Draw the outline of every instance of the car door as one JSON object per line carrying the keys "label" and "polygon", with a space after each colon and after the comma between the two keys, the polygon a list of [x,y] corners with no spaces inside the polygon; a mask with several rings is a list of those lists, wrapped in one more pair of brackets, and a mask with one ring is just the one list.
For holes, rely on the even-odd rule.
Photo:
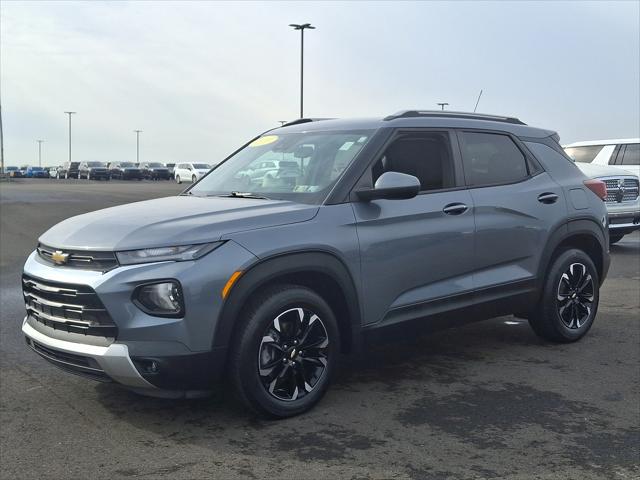
{"label": "car door", "polygon": [[375,160],[358,187],[374,185],[377,178],[384,172],[393,171],[414,175],[421,181],[421,191],[415,198],[394,200],[386,199],[352,203],[360,246],[363,300],[366,324],[381,326],[428,315],[439,310],[451,308],[451,301],[458,304],[468,300],[472,293],[473,249],[474,224],[472,198],[464,187],[458,151],[452,148],[453,133],[445,130],[413,130],[397,132],[380,157]]}
{"label": "car door", "polygon": [[516,138],[507,133],[480,131],[459,131],[458,136],[466,182],[475,208],[475,261],[474,284],[477,290],[477,302],[496,294],[497,289],[516,295],[533,291],[543,251],[551,232],[561,225],[566,217],[566,206],[563,200],[561,187],[546,173],[535,159]]}

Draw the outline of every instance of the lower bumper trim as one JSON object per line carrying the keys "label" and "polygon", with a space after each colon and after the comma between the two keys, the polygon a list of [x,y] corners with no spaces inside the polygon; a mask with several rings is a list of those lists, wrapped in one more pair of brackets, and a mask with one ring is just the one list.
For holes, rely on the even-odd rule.
{"label": "lower bumper trim", "polygon": [[[46,354],[50,357],[55,357],[55,363],[62,368],[69,369],[71,365],[64,365],[64,359],[65,355],[88,358],[97,364],[99,369],[109,378],[128,387],[140,389],[155,389],[156,387],[143,378],[138,372],[129,356],[128,348],[125,344],[113,343],[108,346],[101,346],[76,343],[49,337],[33,328],[25,319],[22,328],[23,332],[30,341],[30,346],[34,343],[45,348],[40,350],[50,350]],[[44,356],[40,351],[36,350],[39,355]],[[79,373],[77,368],[75,373]],[[47,360],[53,361],[48,357]]]}

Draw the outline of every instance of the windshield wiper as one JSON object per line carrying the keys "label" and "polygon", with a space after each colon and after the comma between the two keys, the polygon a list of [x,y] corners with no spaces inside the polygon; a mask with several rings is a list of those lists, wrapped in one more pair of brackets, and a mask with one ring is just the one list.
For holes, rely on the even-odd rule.
{"label": "windshield wiper", "polygon": [[228,194],[216,195],[213,196],[222,197],[239,198],[262,199],[269,200],[269,198],[264,196],[259,195],[249,192],[243,192],[233,191]]}

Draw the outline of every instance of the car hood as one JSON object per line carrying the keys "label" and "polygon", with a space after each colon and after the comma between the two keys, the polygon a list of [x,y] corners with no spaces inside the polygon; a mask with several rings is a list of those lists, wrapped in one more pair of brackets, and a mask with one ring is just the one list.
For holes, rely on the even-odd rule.
{"label": "car hood", "polygon": [[586,175],[591,178],[607,177],[614,176],[624,176],[626,175],[633,176],[635,174],[621,167],[617,166],[603,165],[593,164],[587,163],[575,162],[575,165]]}
{"label": "car hood", "polygon": [[145,201],[113,207],[69,218],[57,224],[42,235],[39,240],[43,244],[60,249],[123,250],[209,242],[219,240],[231,233],[306,221],[312,219],[318,211],[318,207],[285,201],[239,198],[210,197],[206,198],[185,195]]}

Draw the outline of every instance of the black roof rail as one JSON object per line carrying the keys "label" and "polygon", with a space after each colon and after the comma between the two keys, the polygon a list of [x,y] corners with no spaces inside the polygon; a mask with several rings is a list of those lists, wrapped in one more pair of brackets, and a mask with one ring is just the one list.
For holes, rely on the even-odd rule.
{"label": "black roof rail", "polygon": [[402,118],[430,117],[455,118],[477,120],[484,120],[500,122],[523,125],[527,125],[523,122],[515,117],[509,117],[475,113],[469,112],[441,111],[437,110],[433,111],[425,110],[404,110],[385,117],[383,120],[387,121]]}
{"label": "black roof rail", "polygon": [[295,125],[312,122],[327,120],[331,120],[334,118],[301,118],[286,123],[281,126],[281,127],[285,127]]}

